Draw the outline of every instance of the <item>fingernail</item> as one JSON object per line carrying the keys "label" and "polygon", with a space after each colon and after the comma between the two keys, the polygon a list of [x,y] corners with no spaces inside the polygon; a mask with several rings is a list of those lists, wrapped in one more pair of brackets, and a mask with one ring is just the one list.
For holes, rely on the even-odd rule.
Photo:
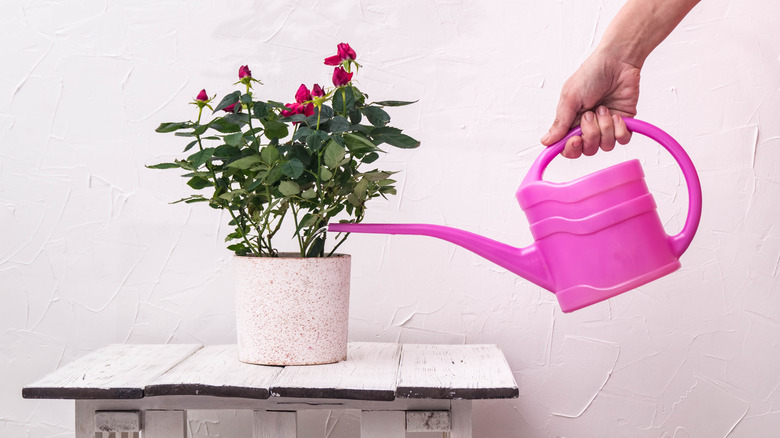
{"label": "fingernail", "polygon": [[591,122],[593,121],[594,117],[594,116],[593,112],[589,111],[584,113],[583,117],[586,121]]}
{"label": "fingernail", "polygon": [[544,143],[545,143],[549,140],[550,136],[549,132],[548,132],[541,138],[541,142]]}
{"label": "fingernail", "polygon": [[578,149],[581,148],[582,144],[582,140],[578,137],[575,137],[572,141],[571,145],[574,149]]}
{"label": "fingernail", "polygon": [[613,122],[616,124],[620,123],[621,120],[619,116],[617,115],[612,115]]}
{"label": "fingernail", "polygon": [[599,115],[603,116],[608,114],[608,111],[606,107],[605,106],[601,106],[597,108],[597,111]]}

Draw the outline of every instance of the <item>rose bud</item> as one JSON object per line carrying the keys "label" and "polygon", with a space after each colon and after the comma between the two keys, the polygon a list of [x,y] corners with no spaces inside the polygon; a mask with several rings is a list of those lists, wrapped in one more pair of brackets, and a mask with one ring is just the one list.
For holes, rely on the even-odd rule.
{"label": "rose bud", "polygon": [[295,95],[296,102],[298,103],[302,103],[311,100],[312,96],[312,95],[309,90],[305,85],[306,84],[301,84]]}
{"label": "rose bud", "polygon": [[349,73],[342,67],[335,67],[332,78],[333,83],[336,87],[340,87],[349,84],[354,73]]}

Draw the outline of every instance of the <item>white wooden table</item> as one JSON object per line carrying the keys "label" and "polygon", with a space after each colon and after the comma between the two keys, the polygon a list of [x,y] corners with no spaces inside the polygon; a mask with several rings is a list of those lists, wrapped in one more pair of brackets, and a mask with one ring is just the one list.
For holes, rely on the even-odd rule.
{"label": "white wooden table", "polygon": [[183,344],[171,345],[112,345],[82,357],[23,389],[23,397],[37,399],[74,399],[76,404],[76,438],[92,438],[104,436],[155,438],[187,438],[187,409],[254,410],[254,437],[297,437],[297,416],[299,411],[315,409],[361,409],[361,436],[375,438],[403,438],[406,432],[447,431],[451,438],[471,438],[471,400],[517,398],[518,389],[503,353],[496,345],[435,345],[350,342],[347,361],[325,365],[280,367],[251,365],[238,362],[236,345],[207,346]]}

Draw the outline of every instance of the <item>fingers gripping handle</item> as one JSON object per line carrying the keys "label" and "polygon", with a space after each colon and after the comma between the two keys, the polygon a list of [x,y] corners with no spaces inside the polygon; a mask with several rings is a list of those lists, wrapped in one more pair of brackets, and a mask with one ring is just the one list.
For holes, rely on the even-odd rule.
{"label": "fingers gripping handle", "polygon": [[[646,122],[631,118],[624,118],[627,127],[630,131],[644,135],[654,140],[663,146],[677,162],[681,169],[687,185],[688,195],[688,212],[685,225],[680,233],[669,237],[672,250],[676,257],[680,257],[689,246],[696,232],[701,218],[702,202],[701,187],[697,172],[690,158],[680,144],[664,131]],[[563,151],[566,141],[573,136],[582,134],[580,127],[576,127],[562,139],[549,147],[537,158],[523,181],[522,185],[541,180],[545,169],[555,157]]]}

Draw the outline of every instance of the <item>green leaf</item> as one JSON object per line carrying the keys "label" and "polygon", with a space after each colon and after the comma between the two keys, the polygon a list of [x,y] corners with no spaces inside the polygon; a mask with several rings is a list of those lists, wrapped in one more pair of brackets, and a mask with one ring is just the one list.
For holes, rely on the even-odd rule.
{"label": "green leaf", "polygon": [[347,197],[347,201],[352,205],[355,207],[360,207],[361,203],[359,198],[353,193],[350,193]]}
{"label": "green leaf", "polygon": [[296,158],[306,167],[310,165],[311,161],[311,155],[309,150],[304,145],[300,144],[294,144],[289,154],[288,158],[293,159],[291,158]]}
{"label": "green leaf", "polygon": [[268,120],[263,120],[262,123],[265,128],[265,136],[271,140],[285,138],[288,134],[288,129],[287,125],[283,123],[278,121]]}
{"label": "green leaf", "polygon": [[271,169],[266,177],[266,182],[268,185],[272,185],[279,181],[283,175],[282,168],[282,166],[276,166]]}
{"label": "green leaf", "polygon": [[361,200],[366,200],[367,194],[368,185],[369,181],[364,178],[359,181],[354,188],[353,193]]}
{"label": "green leaf", "polygon": [[345,117],[338,115],[340,116],[336,116],[330,121],[329,128],[332,133],[339,133],[348,131],[350,127],[350,123]]}
{"label": "green leaf", "polygon": [[284,123],[297,122],[302,122],[306,120],[306,116],[303,114],[293,114],[293,115],[286,117],[281,118],[280,121]]}
{"label": "green leaf", "polygon": [[273,145],[269,145],[264,147],[261,151],[261,155],[260,156],[263,162],[269,165],[273,165],[279,157],[279,152],[277,148]]}
{"label": "green leaf", "polygon": [[368,164],[372,163],[378,159],[379,155],[375,152],[372,152],[367,154],[363,157],[362,162]]}
{"label": "green leaf", "polygon": [[175,163],[179,165],[182,169],[188,170],[195,171],[196,169],[192,167],[192,166],[188,161],[182,160],[174,160]]}
{"label": "green leaf", "polygon": [[[321,108],[319,115],[320,113],[320,121],[321,123],[327,121],[328,121],[333,118],[334,114],[334,112],[332,108],[326,105],[322,105]],[[315,117],[317,114],[317,110],[315,107]]]}
{"label": "green leaf", "polygon": [[197,136],[201,135],[207,131],[209,127],[208,123],[205,125],[200,125],[196,126],[192,133],[193,136]]}
{"label": "green leaf", "polygon": [[362,120],[362,114],[359,110],[359,109],[352,107],[349,111],[349,118],[350,122],[354,125],[359,125]]}
{"label": "green leaf", "polygon": [[324,237],[317,237],[306,252],[306,257],[321,257],[324,255],[324,251],[325,241]]}
{"label": "green leaf", "polygon": [[180,168],[180,165],[176,163],[160,163],[158,164],[145,166],[148,168],[151,169],[165,169],[176,168]]}
{"label": "green leaf", "polygon": [[313,132],[313,130],[308,127],[304,125],[300,125],[293,135],[292,139],[293,141],[294,142],[299,140],[305,138]]}
{"label": "green leaf", "polygon": [[188,123],[182,122],[171,122],[167,123],[161,123],[155,130],[156,132],[163,133],[172,132],[183,128],[188,126]]}
{"label": "green leaf", "polygon": [[224,118],[219,118],[212,120],[209,124],[210,127],[222,133],[230,133],[239,132],[241,128],[238,123],[234,123]]}
{"label": "green leaf", "polygon": [[374,181],[374,182],[386,179],[392,174],[391,172],[387,172],[375,170],[373,171],[367,172],[363,174],[363,177],[369,181]]}
{"label": "green leaf", "polygon": [[184,152],[186,152],[198,143],[198,140],[195,140],[191,142],[185,147]]}
{"label": "green leaf", "polygon": [[237,147],[241,146],[242,144],[243,133],[239,132],[237,133],[236,133],[224,136],[224,140],[227,145]]}
{"label": "green leaf", "polygon": [[331,179],[333,175],[333,173],[325,167],[320,168],[320,179],[323,181],[327,181]]}
{"label": "green leaf", "polygon": [[338,89],[334,91],[333,98],[333,109],[338,113],[344,114],[345,108],[348,113],[350,109],[354,107],[355,103],[355,96],[353,92],[353,87],[349,86],[338,88]]}
{"label": "green leaf", "polygon": [[292,196],[298,194],[300,191],[300,187],[296,182],[292,181],[282,181],[279,185],[279,191],[285,196]]}
{"label": "green leaf", "polygon": [[209,200],[201,195],[193,195],[188,197],[177,200],[178,201],[171,202],[171,204],[176,204],[181,202],[190,203],[207,201]]}
{"label": "green leaf", "polygon": [[225,145],[219,145],[215,150],[213,156],[217,158],[231,158],[241,154],[241,152],[239,148],[233,146]]}
{"label": "green leaf", "polygon": [[393,107],[409,105],[418,102],[416,101],[404,101],[388,100],[386,101],[382,101],[373,103],[376,105],[387,106]]}
{"label": "green leaf", "polygon": [[227,123],[236,125],[241,126],[248,124],[250,119],[249,115],[241,113],[229,113],[221,118]]}
{"label": "green leaf", "polygon": [[[321,135],[322,131],[312,131],[306,137],[306,145],[312,150],[316,152],[322,147],[322,142],[323,140]],[[328,138],[326,133],[325,139]]]}
{"label": "green leaf", "polygon": [[316,197],[316,193],[314,189],[308,189],[301,194],[302,197],[306,199],[312,199]]}
{"label": "green leaf", "polygon": [[340,166],[342,160],[346,154],[346,150],[340,145],[334,141],[330,141],[327,146],[324,153],[324,160],[327,167],[334,169]]}
{"label": "green leaf", "polygon": [[367,118],[371,124],[377,127],[382,127],[386,125],[390,122],[390,117],[382,108],[373,106],[368,106],[360,109]]}
{"label": "green leaf", "polygon": [[210,148],[206,148],[191,155],[187,159],[195,169],[199,168],[202,165],[208,161],[212,156],[214,152],[215,148],[211,147]]}
{"label": "green leaf", "polygon": [[386,143],[399,148],[415,148],[421,145],[419,141],[407,135],[403,134],[397,128],[382,127],[384,128],[377,128],[371,131],[371,135],[376,142],[381,143]]}
{"label": "green leaf", "polygon": [[253,103],[252,110],[256,118],[263,118],[268,115],[270,110],[270,106],[264,102],[258,101]]}
{"label": "green leaf", "polygon": [[210,186],[214,185],[209,181],[203,178],[199,177],[193,177],[186,183],[195,190],[199,190],[209,186]]}
{"label": "green leaf", "polygon": [[246,156],[238,159],[228,164],[227,166],[232,168],[236,168],[244,170],[248,169],[257,164],[261,162],[261,158],[256,155],[249,155],[251,156]]}
{"label": "green leaf", "polygon": [[246,187],[246,191],[248,192],[252,192],[254,191],[264,183],[263,178],[258,178]]}
{"label": "green leaf", "polygon": [[267,103],[270,107],[284,110],[288,109],[285,105],[285,104],[280,102],[269,100]]}
{"label": "green leaf", "polygon": [[304,166],[298,158],[293,158],[282,166],[282,170],[283,174],[293,179],[296,179],[302,175],[304,170]]}
{"label": "green leaf", "polygon": [[361,153],[372,152],[377,150],[376,146],[369,140],[364,136],[351,133],[344,134],[344,139],[346,143],[347,148],[353,153]]}
{"label": "green leaf", "polygon": [[235,91],[225,96],[215,108],[212,113],[214,113],[227,107],[238,102],[241,93],[239,91]]}

